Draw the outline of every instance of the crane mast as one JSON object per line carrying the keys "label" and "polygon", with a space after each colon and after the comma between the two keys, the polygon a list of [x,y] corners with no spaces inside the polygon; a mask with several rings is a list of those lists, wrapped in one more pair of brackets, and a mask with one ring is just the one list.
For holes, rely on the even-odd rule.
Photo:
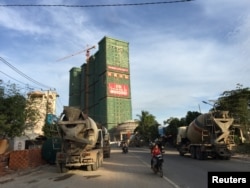
{"label": "crane mast", "polygon": [[69,55],[59,59],[56,61],[61,61],[74,56],[82,53],[86,52],[86,68],[84,76],[85,77],[84,82],[85,99],[84,104],[84,110],[87,115],[88,113],[88,105],[89,93],[88,89],[89,91],[89,64],[88,66],[89,62],[90,54],[90,50],[95,48],[95,44],[94,46],[92,46],[84,50],[79,51],[75,53]]}

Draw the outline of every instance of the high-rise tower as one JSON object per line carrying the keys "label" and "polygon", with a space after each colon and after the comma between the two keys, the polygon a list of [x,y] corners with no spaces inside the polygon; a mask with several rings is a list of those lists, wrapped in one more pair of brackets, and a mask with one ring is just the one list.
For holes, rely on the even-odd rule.
{"label": "high-rise tower", "polygon": [[78,106],[97,122],[100,123],[110,129],[118,124],[132,119],[131,89],[130,84],[129,50],[129,44],[126,42],[108,37],[104,37],[98,44],[99,48],[95,54],[89,58],[89,60],[81,66],[81,72],[79,72],[79,68],[72,68],[70,71],[70,95],[69,106]]}

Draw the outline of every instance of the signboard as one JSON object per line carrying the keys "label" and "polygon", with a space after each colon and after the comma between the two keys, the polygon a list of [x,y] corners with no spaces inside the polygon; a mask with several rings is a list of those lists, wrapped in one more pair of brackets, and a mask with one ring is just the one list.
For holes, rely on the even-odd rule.
{"label": "signboard", "polygon": [[112,83],[108,83],[108,95],[111,96],[118,96],[125,97],[129,97],[129,89],[128,85],[122,84]]}
{"label": "signboard", "polygon": [[124,68],[115,66],[108,65],[108,70],[116,71],[125,72],[129,72],[128,68]]}

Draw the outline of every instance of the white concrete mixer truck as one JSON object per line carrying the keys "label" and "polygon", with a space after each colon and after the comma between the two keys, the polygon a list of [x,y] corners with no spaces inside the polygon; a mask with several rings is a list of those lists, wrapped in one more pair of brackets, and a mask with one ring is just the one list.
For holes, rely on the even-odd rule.
{"label": "white concrete mixer truck", "polygon": [[61,146],[61,151],[57,152],[56,157],[56,163],[60,173],[62,173],[73,167],[86,167],[87,171],[96,170],[102,165],[103,159],[103,134],[102,129],[98,127],[94,120],[84,114],[80,109],[72,107],[64,107],[64,110],[59,119],[57,125],[58,131],[62,141]]}
{"label": "white concrete mixer truck", "polygon": [[235,128],[233,124],[234,120],[232,117],[229,117],[229,111],[213,111],[215,112],[206,113],[199,116],[188,125],[190,126],[183,126],[178,128],[177,141],[177,148],[181,156],[183,156],[187,153],[191,154],[191,158],[202,160],[207,159],[207,157],[217,158],[224,159],[230,159],[232,154],[231,149],[235,145],[234,138],[234,132]]}

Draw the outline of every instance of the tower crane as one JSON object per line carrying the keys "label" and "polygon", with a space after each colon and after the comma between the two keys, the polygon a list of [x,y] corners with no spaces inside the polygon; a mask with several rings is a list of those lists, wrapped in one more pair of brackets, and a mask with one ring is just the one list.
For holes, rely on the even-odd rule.
{"label": "tower crane", "polygon": [[59,59],[56,61],[61,61],[74,56],[80,54],[84,52],[86,52],[86,62],[88,62],[90,55],[90,50],[95,48],[95,44],[94,46],[88,48],[84,50],[82,50],[67,56]]}
{"label": "tower crane", "polygon": [[56,61],[61,61],[63,60],[79,54],[80,54],[84,52],[86,52],[86,68],[84,76],[85,77],[84,82],[84,89],[85,95],[84,110],[87,115],[88,113],[88,108],[89,92],[89,62],[90,54],[90,50],[95,48],[95,46],[91,46],[93,47],[90,47],[84,50],[80,51],[77,52],[62,58],[61,58]]}

